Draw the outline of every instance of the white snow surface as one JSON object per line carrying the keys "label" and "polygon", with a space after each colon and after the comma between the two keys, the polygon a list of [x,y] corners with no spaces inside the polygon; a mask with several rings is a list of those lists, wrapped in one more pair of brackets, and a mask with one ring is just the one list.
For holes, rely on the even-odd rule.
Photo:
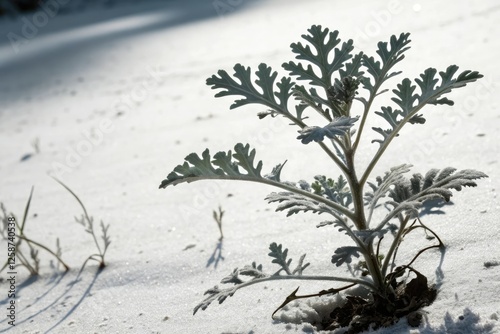
{"label": "white snow surface", "polygon": [[[236,62],[254,68],[263,61],[282,73],[280,64],[293,58],[289,46],[314,23],[338,30],[343,41],[353,37],[356,50],[374,54],[377,42],[403,32],[411,32],[412,47],[399,67],[405,77],[413,78],[430,66],[443,70],[451,64],[483,73],[486,77],[450,95],[456,106],[429,107],[424,111],[428,123],[406,128],[383,157],[373,177],[400,163],[413,163],[413,173],[450,166],[477,169],[490,175],[476,187],[455,193],[444,215],[423,216],[424,222],[440,235],[447,247],[443,262],[438,251],[425,252],[414,266],[440,287],[437,300],[426,309],[426,321],[418,328],[411,328],[405,321],[370,333],[500,333],[500,266],[485,267],[484,262],[500,261],[499,168],[499,97],[500,6],[496,0],[472,1],[330,1],[326,0],[218,1],[175,1],[113,2],[107,7],[76,5],[51,17],[29,12],[16,19],[0,18],[0,201],[20,219],[32,186],[34,193],[24,234],[54,249],[59,237],[63,258],[72,268],[65,276],[51,266],[51,257],[41,251],[40,276],[32,277],[21,267],[16,275],[16,327],[8,325],[7,311],[9,283],[0,282],[0,333],[301,333],[318,332],[311,324],[296,321],[318,317],[330,297],[292,303],[271,320],[271,314],[298,285],[300,295],[340,286],[326,282],[272,282],[242,289],[219,306],[217,302],[193,316],[193,308],[204,298],[203,294],[234,269],[256,261],[269,271],[274,270],[267,253],[270,242],[282,243],[295,261],[306,252],[310,275],[350,275],[344,268],[337,268],[329,261],[336,247],[348,244],[348,239],[333,228],[316,229],[322,217],[298,214],[287,218],[262,199],[274,189],[258,184],[205,181],[158,190],[161,180],[190,152],[229,150],[238,142],[251,143],[267,170],[288,159],[281,178],[290,180],[309,179],[320,173],[335,177],[338,173],[312,144],[307,146],[296,140],[296,130],[277,119],[258,120],[259,105],[229,110],[232,98],[215,98],[204,80],[221,69],[230,71]],[[82,214],[77,201],[48,175],[57,176],[78,195],[97,222],[110,224],[111,245],[106,256],[107,267],[100,272],[92,261],[75,281],[82,262],[97,250],[90,235],[73,218]],[[369,143],[376,134],[368,132],[358,154],[360,168],[367,163],[377,144]],[[425,244],[424,238],[409,238],[398,255],[409,258]],[[221,255],[217,251],[219,233],[211,213],[220,205],[224,211]],[[7,244],[3,239],[0,246],[3,262],[7,256]],[[9,32],[21,37],[21,44],[9,42]],[[38,138],[40,152],[36,154],[33,143]],[[401,75],[389,84],[400,83]],[[29,31],[26,21],[36,28]]]}

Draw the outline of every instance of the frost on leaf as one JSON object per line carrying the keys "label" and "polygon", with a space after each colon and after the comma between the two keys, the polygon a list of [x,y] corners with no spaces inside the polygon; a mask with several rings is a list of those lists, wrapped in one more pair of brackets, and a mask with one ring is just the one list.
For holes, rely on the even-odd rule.
{"label": "frost on leaf", "polygon": [[337,136],[341,136],[347,134],[359,117],[351,117],[343,116],[334,120],[330,123],[323,127],[313,126],[304,128],[299,131],[300,135],[296,139],[300,139],[303,144],[307,144],[313,141],[318,142],[323,141],[325,137],[332,139]]}

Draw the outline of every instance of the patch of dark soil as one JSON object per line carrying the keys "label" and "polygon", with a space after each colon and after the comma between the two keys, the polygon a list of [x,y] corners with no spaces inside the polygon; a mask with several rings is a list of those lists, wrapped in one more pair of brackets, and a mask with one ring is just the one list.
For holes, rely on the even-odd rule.
{"label": "patch of dark soil", "polygon": [[391,298],[374,295],[373,300],[369,300],[356,296],[346,296],[346,302],[342,307],[338,307],[333,310],[330,315],[331,319],[321,324],[324,329],[328,330],[332,330],[343,327],[348,327],[347,334],[353,334],[360,333],[367,330],[371,327],[375,329],[382,327],[387,327],[394,324],[401,318],[406,317],[410,326],[417,327],[421,324],[422,316],[418,311],[422,308],[431,304],[435,299],[437,295],[437,290],[433,287],[428,286],[427,277],[412,269],[409,270],[417,275],[409,281],[405,280],[398,282],[396,280],[404,271],[396,269],[397,275],[393,274],[388,275],[388,281],[395,291],[395,295]]}

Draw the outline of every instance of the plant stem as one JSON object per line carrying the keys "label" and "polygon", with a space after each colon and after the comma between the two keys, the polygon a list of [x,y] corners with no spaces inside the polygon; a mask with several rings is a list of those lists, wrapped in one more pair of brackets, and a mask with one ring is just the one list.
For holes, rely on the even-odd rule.
{"label": "plant stem", "polygon": [[325,198],[322,196],[294,187],[288,185],[283,183],[277,182],[267,179],[264,179],[255,181],[271,185],[293,192],[312,199],[321,203],[325,204],[335,210],[343,214],[354,222],[356,218],[353,212],[343,206]]}
{"label": "plant stem", "polygon": [[366,280],[359,279],[353,278],[349,278],[330,276],[303,276],[289,275],[285,276],[277,275],[278,276],[273,276],[261,278],[254,279],[240,284],[234,287],[239,289],[248,286],[255,284],[269,281],[280,280],[308,280],[331,281],[344,282],[358,284],[363,285],[367,287],[371,290],[378,291],[374,284]]}
{"label": "plant stem", "polygon": [[385,280],[381,270],[376,252],[374,251],[373,242],[370,242],[367,246],[367,253],[363,253],[366,263],[369,272],[374,282],[375,287],[374,291],[384,296],[387,294],[386,291]]}
{"label": "plant stem", "polygon": [[355,218],[353,221],[355,225],[358,230],[364,230],[367,228],[366,224],[366,220],[364,210],[362,187],[357,178],[355,165],[354,162],[354,152],[352,149],[347,151],[345,155],[347,164],[348,172],[346,175],[347,180],[349,184],[352,195],[352,199],[354,207],[354,214]]}
{"label": "plant stem", "polygon": [[91,229],[91,233],[99,253],[102,257],[103,254],[100,247],[94,232],[93,222],[88,213],[83,203],[75,193],[67,186],[64,183],[53,177],[53,179],[61,185],[67,190],[68,190],[71,194],[77,201],[83,210],[84,212],[84,216]]}
{"label": "plant stem", "polygon": [[[379,95],[378,91],[385,80],[385,79],[380,80],[382,81],[376,81],[374,86],[373,89],[373,93],[371,93],[368,99],[364,105],[365,106],[360,124],[357,131],[357,136],[353,146],[353,151],[355,152],[356,151],[359,144],[370,109],[375,98]],[[381,73],[381,77],[384,78],[386,74],[388,69],[387,70],[384,65]],[[363,181],[362,184],[364,183]]]}
{"label": "plant stem", "polygon": [[405,232],[406,226],[410,218],[408,214],[404,219],[400,219],[401,223],[397,234],[394,238],[394,239],[386,255],[384,262],[382,266],[382,273],[384,277],[387,275],[387,271],[390,263],[394,263],[394,261],[391,261],[391,257],[392,259],[394,253],[397,249],[398,248],[401,241],[402,241],[402,237]]}
{"label": "plant stem", "polygon": [[[332,214],[336,219],[341,219],[341,214],[354,221],[355,220],[355,216],[353,212],[347,208],[324,197],[281,182],[274,181],[270,179],[262,177],[257,177],[245,175],[216,175],[212,176],[200,176],[180,179],[170,183],[169,185],[175,185],[184,182],[192,182],[200,180],[209,180],[213,179],[218,180],[231,180],[255,182],[269,185],[286,190],[293,193],[298,194],[311,199],[315,201],[326,205],[332,209]],[[165,186],[159,186],[164,188]],[[333,212],[339,212],[334,214]]]}
{"label": "plant stem", "polygon": [[370,174],[377,163],[393,139],[397,136],[404,125],[427,104],[436,96],[432,96],[432,97],[420,102],[404,119],[399,122],[397,126],[383,142],[378,150],[375,154],[365,171],[361,178],[360,183],[362,186],[366,182]]}
{"label": "plant stem", "polygon": [[[356,170],[354,162],[354,152],[351,148],[346,154],[347,167],[349,171],[347,178],[351,190],[354,207],[355,220],[352,220],[359,231],[365,230],[368,228],[365,216],[363,197],[363,187],[358,180],[356,174]],[[359,245],[362,253],[367,265],[368,270],[373,280],[375,288],[372,290],[384,296],[386,295],[386,288],[384,282],[384,276],[381,271],[377,256],[373,246],[373,241],[371,241],[367,244],[363,243]]]}
{"label": "plant stem", "polygon": [[[27,220],[29,210],[34,190],[34,186],[32,186],[30,193],[25,209],[22,222],[20,226],[18,226],[19,230],[20,230],[19,234],[22,235],[24,230],[25,224]],[[17,222],[16,223],[17,225]]]}
{"label": "plant stem", "polygon": [[31,276],[35,276],[39,274],[38,273],[29,262],[29,260],[25,257],[23,253],[18,251],[16,255],[20,258],[20,262],[27,268],[30,273]]}
{"label": "plant stem", "polygon": [[68,265],[54,252],[47,247],[37,242],[27,238],[23,235],[20,235],[19,238],[26,241],[29,244],[33,244],[43,249],[53,255],[64,267],[65,271],[67,271],[70,269]]}
{"label": "plant stem", "polygon": [[[352,147],[353,151],[356,152],[358,146],[362,135],[367,118],[368,114],[375,96],[375,94],[373,94],[368,98],[370,99],[366,102],[364,110],[361,119],[360,124],[357,130],[357,133],[356,138]],[[378,88],[379,87],[375,88],[378,89]]]}
{"label": "plant stem", "polygon": [[[334,152],[332,152],[324,142],[321,141],[317,143],[324,151],[335,163],[341,170],[346,177],[348,172],[349,173],[348,169],[340,159],[336,156]],[[290,113],[286,112],[286,116],[284,116],[288,118],[302,129],[308,126],[308,125],[301,120],[291,115]],[[284,111],[280,111],[281,115],[285,115]]]}

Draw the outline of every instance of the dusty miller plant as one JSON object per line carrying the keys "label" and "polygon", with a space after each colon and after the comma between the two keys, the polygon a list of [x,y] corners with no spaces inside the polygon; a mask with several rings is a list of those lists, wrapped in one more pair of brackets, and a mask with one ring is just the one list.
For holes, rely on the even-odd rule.
{"label": "dusty miller plant", "polygon": [[[233,76],[223,70],[207,79],[207,85],[219,91],[215,97],[237,96],[230,109],[252,104],[261,104],[268,110],[258,113],[260,120],[269,117],[284,117],[294,126],[298,127],[298,139],[304,144],[317,144],[340,171],[337,177],[316,176],[313,182],[288,182],[281,179],[283,162],[264,175],[262,162],[256,160],[256,152],[247,144],[236,143],[233,151],[221,152],[211,155],[208,149],[201,154],[189,154],[182,165],[178,165],[161,183],[160,188],[183,183],[209,179],[251,181],[265,184],[280,189],[265,197],[268,202],[277,204],[277,211],[287,211],[287,216],[307,211],[328,216],[318,227],[336,229],[352,238],[352,244],[333,249],[331,261],[335,266],[350,265],[354,258],[360,258],[357,274],[352,277],[318,276],[303,274],[309,264],[304,261],[305,254],[294,265],[281,244],[271,243],[269,255],[278,266],[276,272],[267,272],[256,262],[235,270],[220,282],[226,285],[233,284],[227,288],[214,287],[206,291],[207,298],[194,308],[195,313],[217,299],[220,304],[239,289],[253,284],[277,280],[327,280],[347,283],[343,288],[324,290],[315,295],[332,294],[352,286],[362,285],[371,292],[370,304],[381,313],[396,316],[402,316],[429,304],[435,299],[435,291],[427,288],[427,279],[411,266],[417,257],[427,249],[444,246],[438,236],[420,221],[419,216],[425,202],[427,209],[442,205],[441,201],[449,201],[453,190],[476,186],[475,180],[487,176],[475,170],[460,170],[448,167],[406,177],[412,166],[408,164],[400,164],[370,182],[371,172],[404,126],[418,126],[426,122],[421,112],[426,105],[454,105],[445,95],[482,77],[477,71],[459,71],[455,64],[441,71],[429,67],[415,80],[404,78],[392,91],[391,103],[373,111],[373,101],[389,89],[382,89],[386,81],[400,74],[394,67],[403,60],[410,43],[408,32],[391,37],[389,42],[379,42],[375,58],[362,52],[353,55],[353,40],[341,43],[337,33],[314,24],[302,38],[307,41],[290,44],[297,61],[286,62],[281,66],[291,75],[281,77],[266,64],[260,64],[253,80],[251,68],[236,63]],[[422,249],[404,263],[396,267],[396,254],[404,236],[419,228],[439,243]],[[354,161],[364,135],[376,135],[371,144],[378,146],[365,169],[358,169]],[[373,127],[374,133],[366,132],[367,117],[381,117],[386,123],[385,128]],[[308,124],[310,112],[319,114],[325,121],[322,125]],[[389,210],[381,220],[373,221],[375,209]],[[370,312],[363,301],[351,302],[364,312]],[[301,297],[296,295],[297,289],[286,299],[284,304]],[[405,273],[417,277],[410,282],[403,282]],[[389,241],[382,254],[380,247],[384,238]]]}

